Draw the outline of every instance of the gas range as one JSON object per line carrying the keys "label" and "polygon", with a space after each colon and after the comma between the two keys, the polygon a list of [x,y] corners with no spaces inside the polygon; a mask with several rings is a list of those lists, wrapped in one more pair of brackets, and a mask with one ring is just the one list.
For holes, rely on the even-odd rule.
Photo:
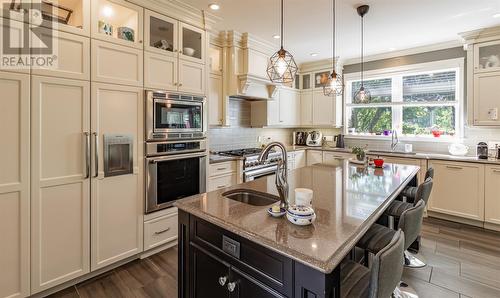
{"label": "gas range", "polygon": [[272,174],[276,171],[278,162],[282,160],[282,153],[275,151],[271,151],[268,156],[264,163],[259,163],[258,160],[259,155],[262,150],[261,148],[244,148],[246,149],[241,149],[218,152],[219,155],[232,156],[243,157],[243,173],[244,181],[250,181],[256,178]]}

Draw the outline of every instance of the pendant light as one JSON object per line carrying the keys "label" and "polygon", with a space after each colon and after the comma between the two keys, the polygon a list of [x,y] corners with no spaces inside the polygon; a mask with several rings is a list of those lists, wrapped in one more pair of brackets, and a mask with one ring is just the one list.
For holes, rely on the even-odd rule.
{"label": "pendant light", "polygon": [[336,0],[333,0],[332,21],[332,72],[326,81],[323,86],[323,91],[325,96],[335,97],[343,94],[344,88],[344,84],[343,77],[336,72],[336,65],[337,59],[335,54],[336,26],[335,22],[336,20],[336,10],[335,8]]}
{"label": "pendant light", "polygon": [[283,41],[284,37],[283,28],[284,19],[283,15],[284,11],[284,7],[283,0],[281,0],[281,46],[279,50],[270,57],[269,64],[267,68],[267,73],[270,80],[275,83],[291,83],[294,81],[298,68],[296,64],[292,55],[287,51],[283,47]]}
{"label": "pendant light", "polygon": [[370,102],[371,98],[370,92],[364,85],[364,29],[364,17],[369,10],[369,5],[362,5],[357,8],[357,12],[361,19],[361,84],[360,88],[356,93],[354,99],[355,103],[361,103]]}

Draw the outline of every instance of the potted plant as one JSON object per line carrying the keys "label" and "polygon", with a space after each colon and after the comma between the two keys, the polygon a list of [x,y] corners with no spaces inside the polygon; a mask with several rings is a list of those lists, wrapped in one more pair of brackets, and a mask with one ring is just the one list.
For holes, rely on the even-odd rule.
{"label": "potted plant", "polygon": [[355,154],[357,160],[360,161],[364,161],[366,156],[365,147],[355,146],[351,148],[353,154]]}

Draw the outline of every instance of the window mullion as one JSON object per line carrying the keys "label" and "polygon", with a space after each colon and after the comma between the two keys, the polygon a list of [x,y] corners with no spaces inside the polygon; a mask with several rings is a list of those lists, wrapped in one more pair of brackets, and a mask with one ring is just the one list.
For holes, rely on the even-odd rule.
{"label": "window mullion", "polygon": [[403,82],[402,75],[397,75],[392,78],[392,100],[395,104],[392,108],[392,119],[393,123],[392,126],[400,135],[402,132],[402,108],[401,104],[403,101]]}

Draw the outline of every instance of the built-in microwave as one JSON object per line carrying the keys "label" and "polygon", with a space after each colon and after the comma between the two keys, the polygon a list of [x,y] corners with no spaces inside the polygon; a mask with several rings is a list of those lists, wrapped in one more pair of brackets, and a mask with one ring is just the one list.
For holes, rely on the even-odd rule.
{"label": "built-in microwave", "polygon": [[207,121],[206,98],[202,96],[165,92],[167,91],[154,91],[148,90],[146,93],[145,119],[146,133],[146,140],[150,142],[153,141],[160,141],[182,139],[192,139],[205,138],[207,129]]}

